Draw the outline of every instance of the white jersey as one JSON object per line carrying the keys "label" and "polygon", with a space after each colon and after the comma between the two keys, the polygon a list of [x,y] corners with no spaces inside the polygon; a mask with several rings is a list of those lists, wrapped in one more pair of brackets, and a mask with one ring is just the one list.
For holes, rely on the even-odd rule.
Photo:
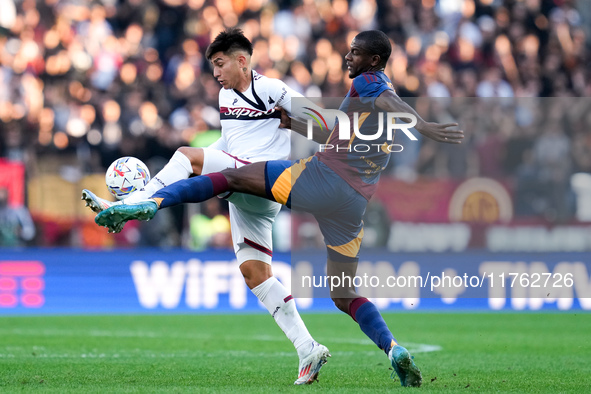
{"label": "white jersey", "polygon": [[275,110],[275,107],[282,107],[291,115],[291,103],[292,97],[302,97],[302,95],[296,92],[280,80],[266,77],[253,71],[251,84],[245,92],[240,92],[234,89],[221,89],[219,95],[220,116],[222,132],[221,138],[209,147],[224,151],[239,158],[252,162],[282,159],[288,158],[290,154],[290,130],[279,127],[280,121],[280,112]]}

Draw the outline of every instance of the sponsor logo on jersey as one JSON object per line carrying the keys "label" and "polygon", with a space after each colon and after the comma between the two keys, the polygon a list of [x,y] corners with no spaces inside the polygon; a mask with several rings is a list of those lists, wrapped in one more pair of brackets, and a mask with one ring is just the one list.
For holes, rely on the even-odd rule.
{"label": "sponsor logo on jersey", "polygon": [[280,102],[284,99],[287,93],[287,89],[286,91],[285,87],[282,88],[282,93],[279,99]]}
{"label": "sponsor logo on jersey", "polygon": [[280,118],[280,113],[273,108],[263,111],[255,109],[242,107],[220,107],[220,116],[221,120],[231,119],[240,120],[255,120],[259,119]]}

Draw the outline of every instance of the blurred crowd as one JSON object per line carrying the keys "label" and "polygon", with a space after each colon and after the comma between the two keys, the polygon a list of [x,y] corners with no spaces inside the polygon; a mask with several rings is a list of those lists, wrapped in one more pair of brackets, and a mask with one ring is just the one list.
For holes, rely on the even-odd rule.
{"label": "blurred crowd", "polygon": [[[60,162],[69,161],[71,180],[92,173],[102,173],[113,160],[124,155],[136,156],[154,168],[161,167],[180,145],[203,145],[204,137],[219,129],[218,86],[203,53],[213,38],[225,27],[240,26],[254,44],[253,68],[268,76],[279,78],[307,96],[341,97],[350,86],[343,59],[353,35],[362,30],[381,29],[393,40],[393,52],[386,70],[401,97],[417,98],[418,109],[437,118],[459,121],[468,135],[465,145],[456,149],[424,142],[392,161],[391,174],[411,181],[421,175],[446,177],[487,176],[532,180],[546,186],[546,180],[560,188],[560,196],[536,205],[524,201],[523,214],[546,215],[545,209],[569,194],[569,174],[591,171],[591,140],[588,102],[570,99],[591,96],[590,40],[591,8],[586,1],[568,0],[211,0],[0,0],[0,157],[25,163],[28,179],[50,171],[59,172]],[[467,97],[497,97],[499,103],[491,113],[510,114],[513,125],[498,118],[480,125],[478,113],[436,104],[441,99],[455,100]],[[541,97],[559,97],[561,111],[517,110],[537,105]],[[422,97],[439,99],[421,106]],[[572,211],[565,202],[565,211],[554,216],[567,215]]]}

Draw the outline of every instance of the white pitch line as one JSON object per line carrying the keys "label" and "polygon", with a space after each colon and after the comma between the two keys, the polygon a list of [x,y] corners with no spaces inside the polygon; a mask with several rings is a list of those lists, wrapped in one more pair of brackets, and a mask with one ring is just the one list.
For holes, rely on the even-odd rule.
{"label": "white pitch line", "polygon": [[[412,353],[423,353],[440,351],[444,348],[438,345],[406,342],[402,344]],[[373,342],[367,338],[347,338],[331,337],[326,340],[327,343],[340,343],[360,345],[364,345],[375,346]],[[265,335],[256,335],[249,338],[253,340],[266,341],[285,341],[284,337]],[[321,342],[323,342],[322,338],[316,338]]]}
{"label": "white pitch line", "polygon": [[54,329],[20,329],[0,329],[0,334],[10,335],[37,336],[66,336],[75,337],[79,336],[84,337],[112,337],[149,338],[171,338],[194,339],[210,339],[214,336],[210,334],[194,333],[167,333],[144,331],[122,330],[100,330],[96,329],[82,330]]}
{"label": "white pitch line", "polygon": [[[225,356],[230,355],[234,357],[258,359],[262,357],[269,358],[292,358],[296,360],[297,356],[295,352],[254,352],[242,350],[224,351],[211,352],[195,351],[166,353],[145,351],[141,352],[118,351],[117,353],[100,352],[70,353],[39,353],[33,356],[27,351],[23,354],[4,353],[0,353],[0,359],[12,358],[17,359],[25,358],[29,360],[33,358],[46,359],[115,359],[136,358],[139,356],[144,359],[201,358],[218,358],[223,355]],[[374,357],[381,353],[377,349],[370,351],[331,351],[332,357]]]}
{"label": "white pitch line", "polygon": [[[25,329],[20,328],[16,329],[0,329],[0,335],[44,336],[77,337],[104,337],[127,338],[169,338],[195,340],[208,340],[218,338],[231,339],[237,337],[234,335],[227,335],[223,336],[201,333],[181,333],[123,330],[101,330],[97,329],[81,330],[59,329]],[[376,346],[367,338],[333,337],[324,339],[321,337],[317,338],[320,342],[333,343],[340,343],[367,346]],[[443,350],[441,346],[432,344],[414,343],[402,343],[411,353],[425,353]],[[247,340],[254,341],[264,341],[283,342],[287,339],[283,336],[263,335],[254,335],[240,338]],[[10,351],[9,347],[0,347],[2,349]],[[3,353],[0,357],[7,357]]]}

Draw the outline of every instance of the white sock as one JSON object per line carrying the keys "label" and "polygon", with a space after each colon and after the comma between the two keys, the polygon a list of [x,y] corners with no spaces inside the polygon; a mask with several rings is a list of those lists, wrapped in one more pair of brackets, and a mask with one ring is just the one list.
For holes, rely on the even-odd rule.
{"label": "white sock", "polygon": [[148,198],[164,187],[183,179],[187,179],[193,172],[191,163],[188,157],[177,150],[170,160],[160,172],[158,172],[143,189],[132,194],[125,200],[125,203],[134,203]]}
{"label": "white sock", "polygon": [[288,338],[292,341],[300,359],[309,352],[310,346],[305,346],[312,343],[313,339],[307,329],[296,308],[295,301],[284,286],[273,276],[264,282],[252,289],[252,291],[265,306]]}

